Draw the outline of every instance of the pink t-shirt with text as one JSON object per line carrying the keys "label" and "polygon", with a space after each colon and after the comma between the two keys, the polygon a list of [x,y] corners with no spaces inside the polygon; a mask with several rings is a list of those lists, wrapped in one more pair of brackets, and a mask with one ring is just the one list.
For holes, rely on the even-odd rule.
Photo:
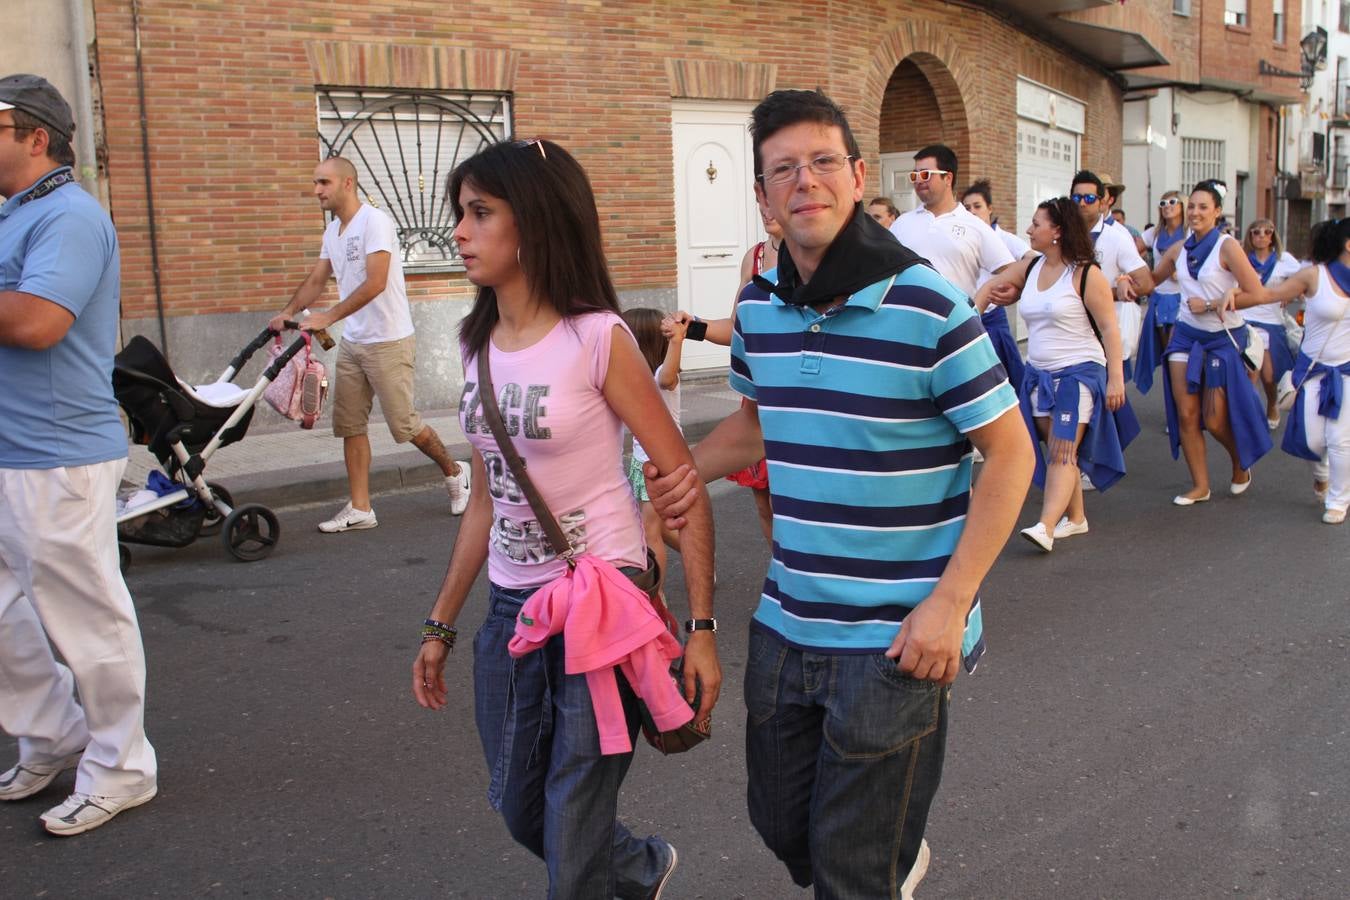
{"label": "pink t-shirt with text", "polygon": [[[646,548],[638,507],[627,480],[622,460],[622,423],[603,397],[614,325],[627,329],[619,315],[600,311],[561,320],[545,337],[526,349],[507,353],[489,344],[492,378],[506,428],[534,483],[578,553],[589,552],[618,566],[645,566]],[[565,571],[511,474],[482,413],[477,382],[477,357],[465,358],[465,382],[459,406],[460,424],[467,438],[483,457],[494,514],[489,536],[488,568],[491,581],[502,587],[519,588],[543,585]]]}

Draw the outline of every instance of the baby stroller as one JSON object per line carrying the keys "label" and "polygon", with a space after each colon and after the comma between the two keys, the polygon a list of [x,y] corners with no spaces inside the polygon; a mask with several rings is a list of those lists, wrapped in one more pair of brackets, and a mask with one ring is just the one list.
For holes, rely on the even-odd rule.
{"label": "baby stroller", "polygon": [[[176,488],[146,503],[134,505],[117,515],[119,554],[124,572],[131,562],[127,543],[183,548],[199,537],[220,533],[226,549],[239,561],[257,561],[271,554],[279,540],[280,528],[276,515],[262,504],[235,505],[227,489],[202,477],[207,463],[218,448],[243,439],[262,392],[307,343],[301,336],[268,365],[252,388],[234,386],[232,379],[254,354],[277,335],[267,328],[241,350],[214,384],[192,387],[176,377],[164,356],[150,341],[139,335],[132,338],[115,358],[113,385],[116,398],[128,417],[134,442],[147,445]],[[326,350],[334,344],[325,332],[315,333]],[[288,328],[299,327],[295,322],[286,322]]]}

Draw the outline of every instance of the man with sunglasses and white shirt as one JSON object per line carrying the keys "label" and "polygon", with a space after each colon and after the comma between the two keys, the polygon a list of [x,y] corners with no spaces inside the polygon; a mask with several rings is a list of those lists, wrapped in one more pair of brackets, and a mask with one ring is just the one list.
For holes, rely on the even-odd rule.
{"label": "man with sunglasses and white shirt", "polygon": [[1118,302],[1137,302],[1139,298],[1151,292],[1154,286],[1149,268],[1140,255],[1128,230],[1111,218],[1108,197],[1103,181],[1091,171],[1081,170],[1074,176],[1070,195],[1091,233],[1094,242],[1097,262],[1112,285]]}
{"label": "man with sunglasses and white shirt", "polygon": [[1014,261],[1013,256],[988,224],[967,210],[957,200],[954,189],[958,163],[955,153],[945,145],[935,144],[922,149],[914,156],[914,170],[908,175],[923,206],[902,214],[890,227],[891,232],[905,246],[926,259],[944,277],[969,297],[974,296],[981,272],[997,273]]}

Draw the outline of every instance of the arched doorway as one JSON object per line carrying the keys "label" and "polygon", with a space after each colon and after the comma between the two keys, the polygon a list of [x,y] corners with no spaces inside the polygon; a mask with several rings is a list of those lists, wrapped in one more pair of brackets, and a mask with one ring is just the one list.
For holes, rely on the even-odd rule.
{"label": "arched doorway", "polygon": [[[913,52],[901,59],[891,72],[883,92],[878,121],[878,144],[882,192],[890,197],[902,211],[913,208],[917,201],[906,175],[912,168],[914,152],[928,144],[942,143],[952,148],[963,165],[967,161],[970,142],[969,128],[965,105],[959,86],[948,67],[930,52]],[[958,172],[958,189],[967,172]]]}

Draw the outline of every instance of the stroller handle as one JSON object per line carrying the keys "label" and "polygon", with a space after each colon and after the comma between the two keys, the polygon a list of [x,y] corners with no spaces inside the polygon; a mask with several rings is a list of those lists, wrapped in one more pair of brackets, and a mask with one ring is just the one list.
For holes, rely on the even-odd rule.
{"label": "stroller handle", "polygon": [[[280,333],[273,331],[269,328],[265,328],[230,361],[226,381],[242,370],[244,366],[255,353]],[[314,337],[318,340],[323,350],[330,350],[335,346],[335,342],[324,328],[313,332]],[[298,322],[288,320],[284,323],[287,329],[299,330],[300,326]]]}

